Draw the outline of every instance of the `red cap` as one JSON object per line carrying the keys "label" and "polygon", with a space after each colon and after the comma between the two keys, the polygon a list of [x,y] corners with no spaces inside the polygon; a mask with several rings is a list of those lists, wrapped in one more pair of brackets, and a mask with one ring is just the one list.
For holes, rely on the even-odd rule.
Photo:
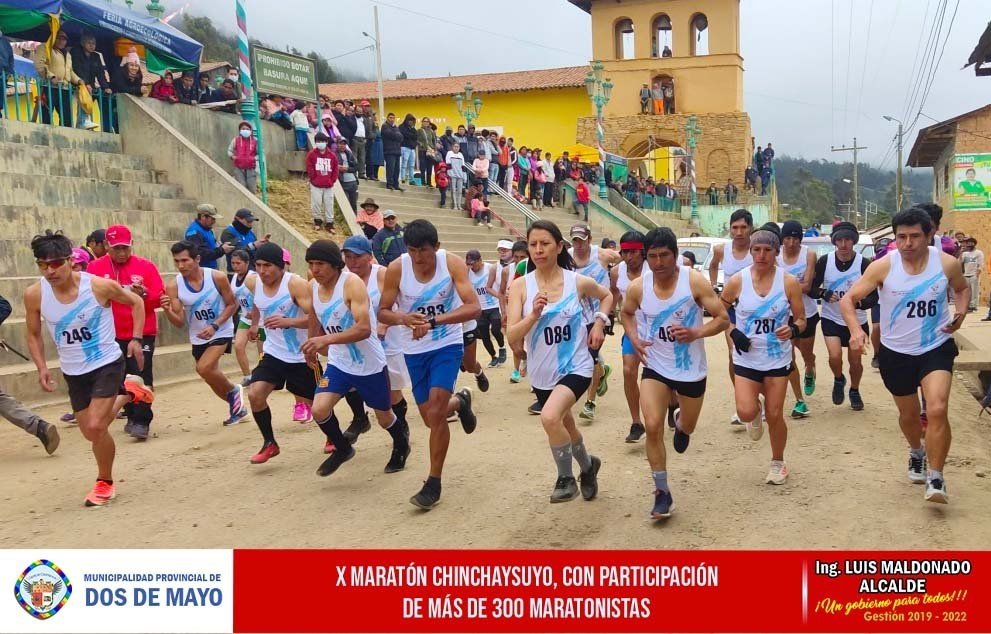
{"label": "red cap", "polygon": [[363,99],[360,103],[361,106],[365,106],[370,105],[370,104],[369,100],[365,99]]}
{"label": "red cap", "polygon": [[109,247],[120,246],[132,246],[132,235],[130,229],[124,225],[114,225],[107,228],[106,233],[106,241]]}

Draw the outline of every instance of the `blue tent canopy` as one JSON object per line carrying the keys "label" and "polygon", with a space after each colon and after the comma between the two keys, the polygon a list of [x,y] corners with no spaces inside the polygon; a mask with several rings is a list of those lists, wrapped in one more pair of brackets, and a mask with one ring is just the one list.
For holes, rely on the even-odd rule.
{"label": "blue tent canopy", "polygon": [[14,9],[30,11],[36,11],[49,14],[53,14],[58,13],[62,4],[62,0],[0,0],[0,5]]}
{"label": "blue tent canopy", "polygon": [[26,58],[16,55],[14,57],[14,73],[19,76],[26,77],[37,77],[38,75],[34,65],[32,61]]}

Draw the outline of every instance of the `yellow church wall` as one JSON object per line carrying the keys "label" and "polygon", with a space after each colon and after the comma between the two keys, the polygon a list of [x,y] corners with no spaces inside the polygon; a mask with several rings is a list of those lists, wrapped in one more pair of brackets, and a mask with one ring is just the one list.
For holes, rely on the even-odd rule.
{"label": "yellow church wall", "polygon": [[[503,134],[513,137],[516,146],[540,147],[555,156],[576,141],[576,122],[579,118],[590,116],[592,108],[584,87],[558,89],[544,89],[516,92],[494,93],[477,93],[483,101],[481,116],[473,122],[479,131],[488,127],[497,129]],[[464,118],[458,114],[456,103],[452,96],[437,97],[385,99],[386,113],[394,112],[399,123],[408,112],[417,117],[417,124],[425,115],[438,125],[438,134],[443,134],[445,126],[449,125],[456,130],[457,126],[465,122]]]}

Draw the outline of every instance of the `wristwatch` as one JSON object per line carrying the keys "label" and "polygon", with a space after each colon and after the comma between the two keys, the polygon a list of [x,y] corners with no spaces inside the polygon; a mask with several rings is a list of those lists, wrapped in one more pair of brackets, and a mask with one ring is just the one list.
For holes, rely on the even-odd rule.
{"label": "wristwatch", "polygon": [[428,319],[428,323],[431,329],[435,329],[437,325],[435,317],[432,317]]}
{"label": "wristwatch", "polygon": [[214,322],[212,322],[208,325],[215,330],[215,332],[219,331],[220,329],[219,325]]}

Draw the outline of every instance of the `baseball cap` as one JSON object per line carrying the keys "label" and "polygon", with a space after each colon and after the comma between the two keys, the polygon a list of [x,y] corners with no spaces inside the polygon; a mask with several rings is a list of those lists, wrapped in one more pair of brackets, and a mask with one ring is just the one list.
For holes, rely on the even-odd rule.
{"label": "baseball cap", "polygon": [[513,242],[507,239],[503,239],[498,241],[497,245],[497,249],[509,249],[511,250],[513,246]]}
{"label": "baseball cap", "polygon": [[372,246],[368,238],[363,235],[352,235],[345,239],[342,247],[342,251],[349,251],[355,254],[372,254]]}
{"label": "baseball cap", "polygon": [[781,227],[781,237],[796,237],[800,238],[803,237],[804,233],[801,223],[795,220],[786,220]]}
{"label": "baseball cap", "polygon": [[243,220],[255,221],[259,220],[250,210],[243,208],[238,210],[235,214],[235,218]]}
{"label": "baseball cap", "polygon": [[473,263],[478,261],[482,259],[480,252],[476,249],[472,249],[466,252],[465,259],[467,263]]}
{"label": "baseball cap", "polygon": [[106,229],[106,241],[109,247],[120,246],[132,246],[132,234],[129,228],[124,225],[112,225]]}
{"label": "baseball cap", "polygon": [[206,215],[216,219],[222,218],[213,204],[207,203],[202,203],[196,206],[196,211],[198,215]]}
{"label": "baseball cap", "polygon": [[383,218],[393,218],[397,217],[397,213],[390,209],[383,212]]}
{"label": "baseball cap", "polygon": [[72,249],[72,260],[73,264],[88,264],[92,258],[87,250],[80,247],[76,247]]}
{"label": "baseball cap", "polygon": [[582,240],[589,240],[591,235],[590,228],[586,225],[580,223],[573,225],[570,229],[570,237],[575,238]]}

